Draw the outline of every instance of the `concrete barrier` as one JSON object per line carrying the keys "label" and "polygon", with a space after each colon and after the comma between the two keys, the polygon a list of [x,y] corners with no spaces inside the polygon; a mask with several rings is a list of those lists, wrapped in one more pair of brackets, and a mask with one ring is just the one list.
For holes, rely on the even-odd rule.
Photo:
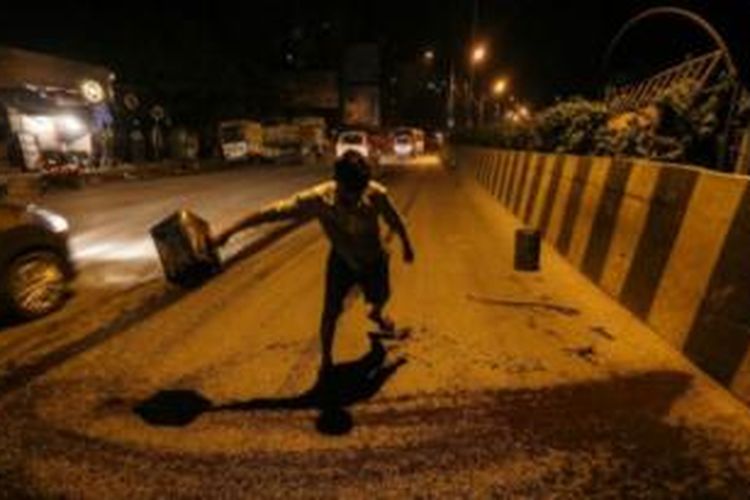
{"label": "concrete barrier", "polygon": [[538,228],[546,241],[592,281],[644,321],[701,368],[750,404],[750,189],[747,177],[713,172],[693,167],[637,160],[548,154],[458,146],[453,153],[459,169],[469,174],[508,210],[530,227]]}

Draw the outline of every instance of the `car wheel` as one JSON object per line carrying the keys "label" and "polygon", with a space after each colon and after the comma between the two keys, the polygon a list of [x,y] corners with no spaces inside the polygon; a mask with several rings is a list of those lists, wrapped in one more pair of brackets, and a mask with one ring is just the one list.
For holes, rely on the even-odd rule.
{"label": "car wheel", "polygon": [[14,260],[9,267],[0,284],[3,300],[12,314],[23,319],[35,319],[51,313],[62,306],[68,295],[68,281],[65,271],[65,264],[62,258],[54,252],[45,250],[40,250],[24,254]]}

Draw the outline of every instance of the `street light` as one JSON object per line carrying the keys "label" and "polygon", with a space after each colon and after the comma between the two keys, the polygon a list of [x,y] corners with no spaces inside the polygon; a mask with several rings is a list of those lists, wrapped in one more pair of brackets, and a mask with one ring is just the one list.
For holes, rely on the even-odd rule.
{"label": "street light", "polygon": [[[469,76],[469,88],[467,105],[467,116],[469,126],[473,126],[474,122],[475,106],[479,105],[479,111],[481,114],[481,102],[476,102],[475,89],[476,70],[479,65],[484,62],[487,56],[487,50],[485,45],[481,43],[477,43],[472,47],[470,55]],[[481,115],[478,120],[481,124]]]}
{"label": "street light", "polygon": [[424,51],[423,56],[425,62],[427,63],[431,63],[433,62],[435,58],[435,54],[433,50],[432,49],[428,49]]}
{"label": "street light", "polygon": [[507,79],[503,78],[497,78],[493,84],[492,88],[492,92],[494,96],[498,97],[502,95],[506,92],[508,85]]}
{"label": "street light", "polygon": [[502,111],[503,105],[503,101],[502,97],[506,94],[509,84],[508,78],[501,77],[494,80],[490,89],[492,97],[496,98],[495,99],[495,116],[499,121]]}
{"label": "street light", "polygon": [[471,55],[471,61],[472,65],[476,65],[482,63],[486,59],[487,51],[485,46],[481,44],[475,46],[472,50]]}

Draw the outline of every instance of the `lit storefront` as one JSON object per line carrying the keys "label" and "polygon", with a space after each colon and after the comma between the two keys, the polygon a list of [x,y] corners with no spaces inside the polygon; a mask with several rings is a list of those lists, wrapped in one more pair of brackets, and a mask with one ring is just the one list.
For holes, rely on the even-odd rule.
{"label": "lit storefront", "polygon": [[0,47],[0,104],[2,108],[0,115],[0,164],[27,170],[38,170],[103,163],[111,156],[112,114],[111,110],[113,74],[106,68],[23,50]]}

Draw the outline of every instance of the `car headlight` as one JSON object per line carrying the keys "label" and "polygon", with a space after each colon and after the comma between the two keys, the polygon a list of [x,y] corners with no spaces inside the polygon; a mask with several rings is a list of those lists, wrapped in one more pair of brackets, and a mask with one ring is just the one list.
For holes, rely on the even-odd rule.
{"label": "car headlight", "polygon": [[30,208],[30,211],[50,230],[55,233],[67,233],[70,228],[69,224],[66,218],[52,211],[34,206]]}

